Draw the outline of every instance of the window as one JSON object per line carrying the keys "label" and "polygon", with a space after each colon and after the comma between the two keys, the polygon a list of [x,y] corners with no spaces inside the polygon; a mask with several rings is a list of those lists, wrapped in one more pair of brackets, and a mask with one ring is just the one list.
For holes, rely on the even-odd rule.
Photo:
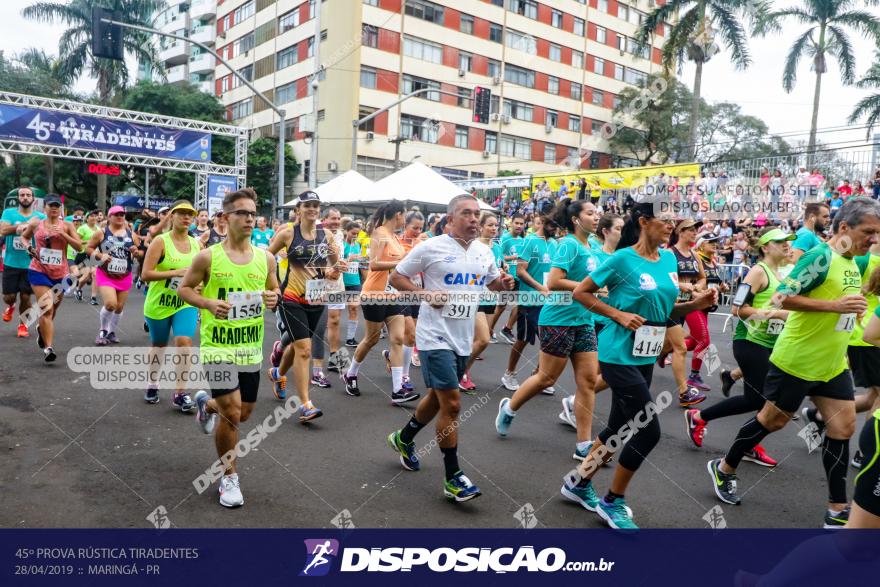
{"label": "window", "polygon": [[574,24],[573,31],[575,35],[581,36],[585,36],[585,20],[575,17],[574,20]]}
{"label": "window", "polygon": [[545,118],[545,125],[554,128],[558,127],[558,113],[553,110],[547,110]]}
{"label": "window", "polygon": [[[240,69],[239,74],[245,79],[250,82],[252,82],[254,78],[254,66],[251,64]],[[234,87],[238,87],[242,84],[241,80],[237,76],[233,76],[233,80]]]}
{"label": "window", "polygon": [[294,28],[300,24],[300,9],[298,7],[279,18],[279,34],[283,33]]}
{"label": "window", "polygon": [[497,95],[492,95],[490,101],[490,114],[494,114],[499,112],[500,104],[500,97]]}
{"label": "window", "polygon": [[424,60],[435,63],[442,63],[442,46],[412,37],[405,37],[404,42],[404,55]]}
{"label": "window", "polygon": [[531,122],[533,121],[533,106],[516,100],[508,99],[504,101],[503,109],[503,113],[515,119]]}
{"label": "window", "polygon": [[460,14],[460,32],[472,35],[474,31],[474,17],[470,15],[464,14]]}
{"label": "window", "polygon": [[592,120],[591,125],[591,133],[595,135],[601,134],[604,123],[598,120]]}
{"label": "window", "polygon": [[500,63],[495,60],[489,59],[487,66],[487,75],[494,78],[500,76]]}
{"label": "window", "polygon": [[[440,90],[440,83],[432,80],[405,74],[403,82],[403,92],[406,94],[421,90],[430,89]],[[430,91],[418,95],[418,97],[434,101],[440,101],[440,96],[439,92]]]}
{"label": "window", "polygon": [[471,108],[471,100],[472,90],[466,88],[458,87],[454,89],[458,95],[457,99],[457,106],[467,108]]}
{"label": "window", "polygon": [[489,40],[495,42],[502,43],[502,32],[503,30],[500,24],[490,23],[489,34]]}
{"label": "window", "polygon": [[593,72],[599,75],[604,75],[605,60],[601,58],[595,57],[594,62]]}
{"label": "window", "polygon": [[323,109],[319,110],[318,109],[317,117],[316,117],[318,121],[324,120],[325,118],[325,110]]}
{"label": "window", "polygon": [[492,153],[497,153],[497,133],[487,131],[485,138],[485,151]]}
{"label": "window", "polygon": [[622,81],[624,78],[624,66],[618,64],[614,64],[614,78],[619,81]]}
{"label": "window", "polygon": [[401,132],[402,136],[415,140],[434,144],[438,142],[440,124],[436,121],[407,115],[401,115]]}
{"label": "window", "polygon": [[552,165],[556,165],[556,150],[555,145],[549,144],[545,144],[544,151],[544,163]]}
{"label": "window", "polygon": [[500,151],[502,155],[519,158],[522,159],[527,160],[531,158],[531,142],[527,139],[523,139],[507,136],[502,136],[500,143]]}
{"label": "window", "polygon": [[621,50],[625,51],[627,46],[627,38],[623,35],[617,34],[617,46],[619,50]]}
{"label": "window", "polygon": [[233,52],[235,56],[240,55],[254,48],[255,44],[255,37],[254,32],[251,32],[246,35],[240,38],[235,42]]}
{"label": "window", "polygon": [[405,14],[431,22],[442,25],[444,21],[444,7],[425,0],[408,0],[405,3]]}
{"label": "window", "polygon": [[362,44],[365,46],[374,48],[378,48],[378,28],[372,25],[364,24],[362,27]]}
{"label": "window", "polygon": [[233,21],[237,24],[250,17],[255,14],[255,0],[250,0],[236,9],[234,12]]}
{"label": "window", "polygon": [[[310,160],[304,160],[303,163],[303,182],[308,184],[310,175],[311,164]],[[301,122],[300,124],[298,120],[298,126],[301,126]]]}
{"label": "window", "polygon": [[[374,128],[375,118],[373,118],[362,124],[358,127],[360,131],[370,132],[374,132]],[[358,119],[363,119],[377,110],[374,108],[367,108],[362,106],[359,108]]]}
{"label": "window", "polygon": [[234,77],[230,75],[228,75],[221,78],[221,87],[220,89],[221,93],[225,93],[231,89],[232,77]]}
{"label": "window", "polygon": [[628,16],[627,20],[633,25],[640,26],[645,18],[645,15],[639,11],[631,7],[630,7],[628,12]]}
{"label": "window", "polygon": [[534,88],[535,82],[535,72],[527,69],[508,64],[505,68],[504,73],[505,80],[511,83],[531,88]]}
{"label": "window", "polygon": [[582,52],[576,50],[572,50],[572,66],[579,69],[582,69],[584,65],[583,54]]}
{"label": "window", "polygon": [[364,88],[376,89],[377,85],[377,71],[373,68],[362,65],[360,71],[360,86]]}
{"label": "window", "polygon": [[647,75],[643,72],[630,68],[626,68],[624,78],[625,82],[633,85],[644,86],[647,80]]}
{"label": "window", "polygon": [[298,45],[294,45],[284,49],[277,53],[276,60],[276,70],[279,70],[297,63],[298,57]]}
{"label": "window", "polygon": [[563,17],[562,12],[555,9],[551,11],[551,26],[562,29],[563,24]]}
{"label": "window", "polygon": [[363,4],[364,4],[377,7],[379,6],[379,0],[363,0]]}
{"label": "window", "polygon": [[235,103],[231,105],[232,113],[232,119],[237,120],[243,118],[252,114],[253,110],[253,102],[252,98],[249,98]]}
{"label": "window", "polygon": [[307,39],[307,57],[313,57],[314,55],[314,37],[310,37],[312,38]]}
{"label": "window", "polygon": [[548,76],[548,92],[552,94],[559,95],[559,78],[554,76]]}
{"label": "window", "polygon": [[608,1],[606,0],[598,0],[597,8],[599,10],[607,13],[608,11]]}
{"label": "window", "polygon": [[455,135],[455,147],[467,149],[468,147],[468,128],[461,126],[456,126]]}
{"label": "window", "polygon": [[557,62],[561,62],[562,57],[561,52],[561,46],[551,43],[549,46],[549,59]]}
{"label": "window", "polygon": [[292,102],[296,99],[296,82],[291,82],[277,88],[275,94],[275,101],[280,104]]}
{"label": "window", "polygon": [[598,89],[594,89],[592,95],[592,104],[599,106],[604,106],[604,92]]}
{"label": "window", "polygon": [[490,0],[492,4],[499,7],[503,7],[503,0]]}
{"label": "window", "polygon": [[537,3],[533,0],[509,0],[509,10],[532,19],[537,19],[538,8]]}
{"label": "window", "polygon": [[593,152],[590,156],[589,165],[590,168],[600,168],[600,153]]}
{"label": "window", "polygon": [[597,42],[603,44],[607,44],[607,32],[604,27],[596,26],[597,34]]}
{"label": "window", "polygon": [[568,122],[568,130],[574,132],[580,132],[580,117],[576,115],[569,115]]}
{"label": "window", "polygon": [[514,30],[508,29],[506,37],[506,46],[510,48],[523,51],[531,55],[535,55],[537,54],[535,38],[529,35],[518,32]]}
{"label": "window", "polygon": [[472,59],[472,55],[464,52],[459,52],[459,69],[466,71],[471,71]]}
{"label": "window", "polygon": [[617,95],[616,94],[613,98],[612,103],[613,108],[618,108],[622,103],[622,99]]}
{"label": "window", "polygon": [[580,83],[570,82],[570,98],[577,100],[582,100],[582,87]]}

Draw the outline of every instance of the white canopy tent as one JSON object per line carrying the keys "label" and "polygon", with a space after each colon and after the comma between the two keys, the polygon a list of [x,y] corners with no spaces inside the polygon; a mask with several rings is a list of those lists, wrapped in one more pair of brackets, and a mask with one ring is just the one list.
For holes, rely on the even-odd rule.
{"label": "white canopy tent", "polygon": [[[320,196],[322,203],[335,204],[361,201],[365,195],[369,194],[374,186],[373,182],[354,170],[350,170],[313,190]],[[296,197],[285,204],[285,207],[294,207],[297,201]]]}

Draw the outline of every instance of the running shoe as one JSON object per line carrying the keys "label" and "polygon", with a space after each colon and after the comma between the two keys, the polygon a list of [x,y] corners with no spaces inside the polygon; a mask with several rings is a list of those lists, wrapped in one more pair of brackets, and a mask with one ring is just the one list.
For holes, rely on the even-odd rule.
{"label": "running shoe", "polygon": [[390,351],[386,349],[381,352],[382,356],[385,362],[386,370],[390,375],[392,367],[391,362],[390,355]]}
{"label": "running shoe", "polygon": [[722,502],[734,505],[740,505],[741,501],[740,497],[736,495],[737,487],[737,478],[736,474],[728,474],[721,471],[720,466],[722,459],[719,458],[708,461],[707,465],[707,469],[713,481],[713,487],[716,495]]}
{"label": "running shoe", "polygon": [[278,368],[274,367],[268,370],[268,376],[273,385],[273,392],[277,400],[282,401],[286,400],[286,386],[287,376],[279,376]]}
{"label": "running shoe", "polygon": [[7,322],[11,321],[12,318],[14,313],[14,306],[12,305],[8,305],[4,311],[2,316],[3,322]]}
{"label": "running shoe", "polygon": [[520,385],[516,377],[516,373],[505,372],[501,379],[502,385],[508,390],[513,392],[517,390]]}
{"label": "running shoe", "polygon": [[305,404],[300,407],[300,412],[299,421],[302,423],[308,422],[317,418],[321,417],[323,414],[321,410],[314,406],[310,404],[309,408]]}
{"label": "running shoe", "polygon": [[458,503],[469,501],[482,495],[479,488],[470,481],[460,470],[451,480],[446,480],[444,484],[444,495],[449,499],[451,499]]}
{"label": "running shoe", "polygon": [[694,387],[700,391],[705,392],[711,391],[711,389],[702,379],[700,373],[693,373],[687,378],[686,384],[690,387]]}
{"label": "running shoe", "polygon": [[418,350],[414,348],[411,359],[411,366],[414,367],[420,367],[421,365],[420,358]]}
{"label": "running shoe", "polygon": [[507,414],[504,409],[509,404],[510,400],[509,398],[502,398],[499,404],[498,414],[495,421],[495,427],[498,434],[503,437],[507,436],[508,433],[515,416]]}
{"label": "running shoe", "polygon": [[99,305],[98,304],[98,302],[95,296],[91,296],[90,301],[90,305],[95,306]]}
{"label": "running shoe", "polygon": [[555,394],[555,387],[551,386],[548,387],[541,390],[542,394],[551,396]]}
{"label": "running shoe", "polygon": [[507,328],[508,327],[503,327],[499,334],[500,338],[504,340],[507,344],[514,344],[516,340],[514,334],[511,329]]}
{"label": "running shoe", "polygon": [[144,401],[148,403],[153,404],[158,403],[159,399],[158,388],[148,388],[144,396]]}
{"label": "running shoe", "polygon": [[387,338],[386,337],[387,331],[387,327],[385,326],[383,326],[381,331],[380,332],[379,340]]}
{"label": "running shoe", "polygon": [[574,396],[570,395],[562,399],[562,404],[563,410],[559,415],[560,420],[564,423],[576,429],[577,428],[575,415],[574,412]]}
{"label": "running shoe", "polygon": [[109,341],[107,337],[108,333],[102,329],[98,334],[95,340],[95,346],[105,346],[109,344]]}
{"label": "running shoe", "polygon": [[194,409],[195,405],[189,393],[175,393],[172,400],[172,404],[180,410],[181,412],[188,413]]}
{"label": "running shoe", "polygon": [[414,392],[414,387],[412,383],[409,376],[403,376],[402,379],[401,389],[408,392]]}
{"label": "running shoe", "polygon": [[735,383],[735,380],[733,379],[731,371],[725,369],[720,372],[720,378],[722,382],[721,391],[724,397],[729,397],[731,389]]}
{"label": "running shoe", "polygon": [[352,338],[345,340],[345,346],[348,347],[352,348],[356,348],[359,344],[357,340],[353,338]]}
{"label": "running shoe", "polygon": [[697,418],[696,415],[699,410],[693,409],[689,409],[685,411],[685,417],[688,436],[696,447],[702,447],[703,440],[706,430],[706,422]]}
{"label": "running shoe", "polygon": [[498,340],[496,333],[493,331],[490,335],[490,341],[489,339],[490,344],[497,344]]}
{"label": "running shoe", "polygon": [[44,349],[46,345],[44,340],[41,334],[39,324],[37,324],[36,329],[38,337],[37,340],[38,347],[41,349]]}
{"label": "running shoe", "polygon": [[203,390],[199,390],[195,396],[194,401],[197,408],[196,413],[196,418],[200,427],[205,434],[211,434],[215,427],[217,419],[217,414],[209,414],[206,410],[207,403],[210,398],[208,393]]}
{"label": "running shoe", "polygon": [[345,388],[346,393],[351,396],[360,396],[361,394],[358,385],[357,376],[349,377],[346,373],[341,374],[341,375]]}
{"label": "running shoe", "polygon": [[392,393],[392,404],[399,405],[419,398],[420,394],[405,390],[406,389],[402,388],[396,392]]}
{"label": "running shoe", "polygon": [[83,302],[83,293],[81,289],[80,288],[76,288],[74,292],[75,299],[79,302]]}
{"label": "running shoe", "polygon": [[338,352],[331,352],[328,358],[327,363],[327,367],[328,371],[334,371],[338,373],[340,369],[340,356]]}
{"label": "running shoe", "polygon": [[149,333],[149,326],[147,322],[145,320],[143,323],[143,330],[145,333]]}
{"label": "running shoe", "polygon": [[322,371],[313,372],[310,383],[317,386],[321,388],[329,388],[332,386],[328,379],[327,379]]}
{"label": "running shoe", "polygon": [[753,450],[745,453],[743,460],[755,463],[762,466],[774,468],[778,463],[777,461],[768,455],[761,445],[756,445]]}
{"label": "running shoe", "polygon": [[469,372],[466,372],[459,383],[459,389],[466,393],[473,394],[477,388],[477,387],[471,380],[469,376]]}
{"label": "running shoe", "polygon": [[705,395],[695,388],[688,386],[687,390],[679,395],[679,401],[680,407],[689,407],[705,401],[706,397]]}
{"label": "running shoe", "polygon": [[49,362],[54,362],[57,358],[56,354],[51,346],[48,346],[43,349],[44,357],[44,361],[48,363]]}
{"label": "running shoe", "polygon": [[817,408],[805,407],[800,411],[806,422],[814,424],[820,434],[824,431],[825,427],[825,422],[818,419],[818,412]]}
{"label": "running shoe", "polygon": [[576,446],[576,450],[573,454],[573,458],[578,461],[583,461],[591,451],[593,445],[593,441],[589,441],[589,444],[582,450]]}
{"label": "running shoe", "polygon": [[841,512],[833,512],[830,510],[826,510],[823,527],[825,529],[839,529],[845,526],[848,521],[850,513],[850,507],[848,504]]}
{"label": "running shoe", "polygon": [[220,495],[219,500],[221,505],[228,508],[233,508],[242,506],[244,502],[240,488],[239,479],[237,474],[223,476],[220,481],[219,492]]}
{"label": "running shoe", "polygon": [[284,348],[280,340],[273,342],[273,347],[270,356],[270,364],[276,368],[280,366],[280,364],[284,350]]}
{"label": "running shoe", "polygon": [[29,332],[27,327],[23,324],[19,324],[17,331],[17,337],[23,338],[25,337],[29,337]]}
{"label": "running shoe", "polygon": [[118,344],[120,342],[114,330],[113,332],[109,332],[106,337],[107,341],[114,344]]}
{"label": "running shoe", "polygon": [[604,498],[599,500],[597,507],[595,511],[606,521],[611,528],[625,530],[639,530],[638,526],[632,521],[632,512],[623,499],[619,497],[609,504]]}
{"label": "running shoe", "polygon": [[142,288],[143,284],[142,280],[139,277],[136,281],[136,289],[140,290]]}
{"label": "running shoe", "polygon": [[595,512],[599,502],[599,499],[590,480],[587,480],[585,485],[580,486],[579,476],[571,475],[566,475],[563,486],[560,491],[564,497],[580,505],[591,512]]}
{"label": "running shoe", "polygon": [[400,462],[404,469],[411,471],[418,471],[420,466],[417,454],[416,454],[414,442],[404,443],[400,438],[400,431],[395,431],[387,436],[387,442],[390,447],[398,453]]}
{"label": "running shoe", "polygon": [[850,465],[854,468],[858,470],[862,469],[863,463],[863,455],[859,449],[854,454],[851,460]]}

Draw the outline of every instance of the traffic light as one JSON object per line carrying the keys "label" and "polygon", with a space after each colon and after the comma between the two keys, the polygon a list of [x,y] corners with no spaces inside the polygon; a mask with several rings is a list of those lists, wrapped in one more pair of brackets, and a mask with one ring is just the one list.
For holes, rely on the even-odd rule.
{"label": "traffic light", "polygon": [[473,121],[479,123],[488,124],[489,120],[491,99],[491,90],[488,88],[479,86],[474,88],[473,117]]}
{"label": "traffic light", "polygon": [[92,30],[91,47],[93,56],[124,61],[124,55],[122,39],[122,29],[118,25],[102,22],[103,18],[121,21],[121,12],[93,6],[92,13]]}

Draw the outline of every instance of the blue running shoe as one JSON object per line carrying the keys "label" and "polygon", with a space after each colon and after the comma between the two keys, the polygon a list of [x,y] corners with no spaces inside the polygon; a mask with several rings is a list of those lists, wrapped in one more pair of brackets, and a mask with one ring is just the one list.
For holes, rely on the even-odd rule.
{"label": "blue running shoe", "polygon": [[268,370],[268,376],[273,385],[273,392],[277,400],[282,401],[286,400],[286,388],[287,376],[279,376],[278,369],[279,368],[273,367]]}
{"label": "blue running shoe", "polygon": [[444,495],[449,499],[451,499],[458,503],[469,501],[481,495],[479,488],[470,481],[469,478],[460,471],[450,480],[445,481],[444,488]]}
{"label": "blue running shoe", "polygon": [[323,415],[322,411],[316,407],[315,407],[309,402],[308,407],[305,404],[301,406],[299,419],[300,423],[305,423],[320,417]]}
{"label": "blue running shoe", "polygon": [[189,393],[175,393],[172,400],[172,404],[182,412],[187,413],[191,411],[196,407]]}
{"label": "blue running shoe", "polygon": [[599,500],[598,506],[596,511],[608,524],[611,528],[625,530],[638,530],[638,526],[633,523],[632,518],[632,513],[626,504],[624,498],[616,498],[612,503],[607,503],[604,498]]}
{"label": "blue running shoe", "polygon": [[148,388],[144,396],[144,401],[148,403],[153,404],[158,403],[159,399],[158,388]]}
{"label": "blue running shoe", "polygon": [[561,494],[566,498],[579,504],[590,512],[596,512],[596,508],[598,507],[599,499],[592,485],[591,481],[588,480],[585,485],[579,485],[580,481],[579,476],[567,475],[564,481],[564,484],[561,489]]}
{"label": "blue running shoe", "polygon": [[409,377],[404,375],[402,379],[401,390],[410,393],[414,392],[414,387]]}
{"label": "blue running shoe", "polygon": [[199,390],[194,397],[194,402],[196,406],[196,418],[200,427],[205,434],[211,434],[215,427],[217,419],[217,414],[209,414],[206,410],[207,401],[211,398],[205,390]]}
{"label": "blue running shoe", "polygon": [[495,423],[496,430],[499,435],[503,437],[507,436],[511,425],[515,417],[506,413],[504,408],[509,404],[510,400],[509,398],[503,398],[499,403],[499,408]]}
{"label": "blue running shoe", "polygon": [[586,458],[593,446],[593,441],[589,441],[589,443],[583,451],[576,446],[576,449],[573,455],[574,460],[582,461]]}
{"label": "blue running shoe", "polygon": [[414,442],[404,443],[400,437],[400,431],[396,431],[388,435],[387,440],[390,447],[398,453],[401,465],[408,471],[418,471],[420,467],[418,456],[416,455]]}

